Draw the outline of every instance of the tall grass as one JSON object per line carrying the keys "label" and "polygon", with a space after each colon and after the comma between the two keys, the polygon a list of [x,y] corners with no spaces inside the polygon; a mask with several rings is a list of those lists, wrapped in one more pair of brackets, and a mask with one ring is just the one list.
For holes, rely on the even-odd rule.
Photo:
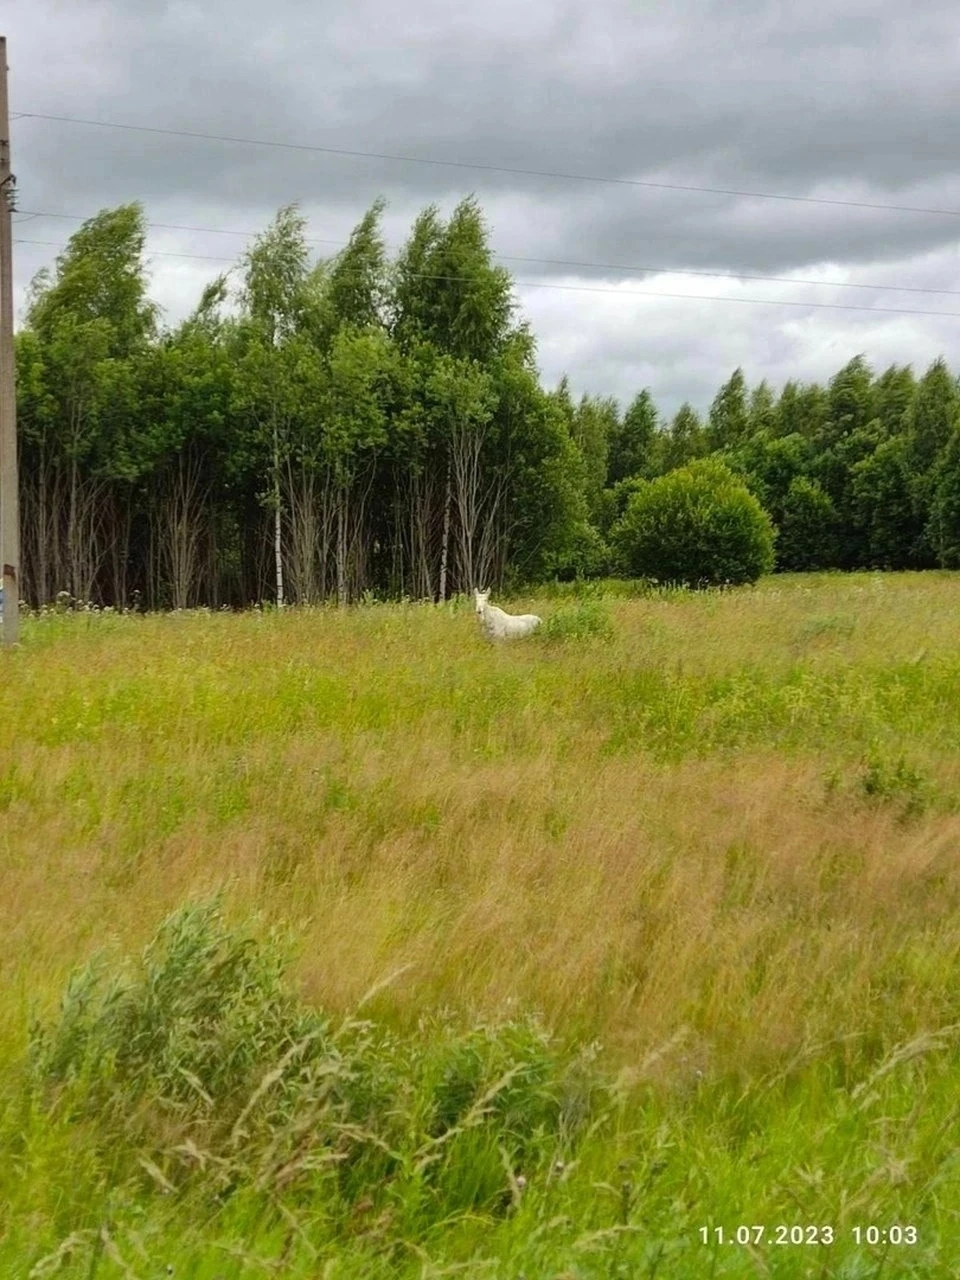
{"label": "tall grass", "polygon": [[[5,819],[0,884],[0,1146],[0,1270],[5,1275],[215,1275],[740,1276],[949,1276],[960,1258],[958,1149],[960,893],[960,578],[927,574],[776,578],[754,589],[706,594],[576,585],[510,606],[543,614],[544,634],[507,647],[485,643],[468,605],[153,616],[56,614],[26,619],[0,694],[0,811]],[[833,1244],[717,1244],[714,1228],[748,1224],[833,1226]],[[854,1228],[915,1225],[917,1244],[856,1242]]]}

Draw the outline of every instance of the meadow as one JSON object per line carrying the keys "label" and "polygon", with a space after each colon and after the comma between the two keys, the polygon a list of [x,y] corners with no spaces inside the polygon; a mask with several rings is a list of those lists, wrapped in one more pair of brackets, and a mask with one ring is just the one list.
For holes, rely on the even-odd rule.
{"label": "meadow", "polygon": [[54,611],[23,619],[21,647],[1,654],[0,752],[0,1274],[6,1277],[353,1278],[459,1276],[533,1280],[626,1277],[926,1278],[956,1276],[960,1254],[960,574],[778,575],[747,589],[692,594],[623,583],[548,588],[505,604],[544,616],[544,633],[509,645],[486,643],[469,602],[154,615]]}

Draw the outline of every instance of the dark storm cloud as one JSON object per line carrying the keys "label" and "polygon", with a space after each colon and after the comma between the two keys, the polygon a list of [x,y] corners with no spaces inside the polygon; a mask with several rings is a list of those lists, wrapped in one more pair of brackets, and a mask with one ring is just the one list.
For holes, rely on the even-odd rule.
{"label": "dark storm cloud", "polygon": [[[309,10],[291,3],[202,9],[196,5],[35,5],[24,17],[14,86],[24,109],[239,136],[566,172],[681,181],[802,194],[838,194],[908,203],[911,191],[945,177],[955,197],[960,166],[950,126],[960,107],[960,90],[949,50],[960,34],[960,18],[939,1],[846,7],[679,4],[663,15],[623,3],[575,6],[487,4],[466,15],[436,3],[354,2]],[[357,187],[415,203],[469,188],[493,195],[521,188],[545,202],[585,208],[599,237],[608,207],[614,247],[627,211],[646,234],[671,242],[682,257],[716,219],[743,267],[753,258],[754,227],[737,228],[729,213],[737,198],[643,191],[471,170],[457,170],[25,121],[19,127],[23,168],[42,196],[64,186],[108,201],[133,188],[147,199],[169,197],[175,189],[202,201],[300,194],[306,201],[357,203]],[[956,235],[960,220],[846,211],[840,217],[813,217],[821,237],[858,235],[862,254],[879,241],[935,244]],[[809,260],[803,229],[811,209],[776,221],[781,263],[793,252],[794,266]],[[781,208],[763,200],[758,217],[775,217]]]}
{"label": "dark storm cloud", "polygon": [[[956,65],[960,12],[945,0],[783,4],[682,2],[665,7],[607,0],[591,5],[493,1],[464,9],[440,0],[338,0],[325,6],[108,2],[79,6],[48,0],[16,0],[8,27],[12,109],[198,132],[554,172],[960,210],[960,153],[952,137],[960,103]],[[126,200],[142,199],[152,220],[256,230],[287,200],[300,200],[316,237],[343,238],[378,194],[387,195],[389,238],[402,240],[417,212],[433,200],[445,207],[474,190],[487,212],[495,249],[509,255],[656,267],[693,267],[780,275],[816,265],[908,264],[899,277],[912,284],[912,271],[942,276],[937,255],[948,255],[952,282],[960,288],[953,249],[960,235],[960,217],[837,207],[489,172],[123,131],[24,118],[13,125],[21,208],[83,214]],[[648,359],[626,366],[609,341],[603,352],[578,349],[577,363],[619,372],[611,391],[633,383]],[[229,257],[242,243],[223,237],[178,238],[163,247]],[[558,295],[535,311],[550,326],[576,325],[577,295]],[[750,320],[740,307],[742,340],[772,328],[772,310]],[[30,236],[64,239],[72,225],[32,220]],[[508,264],[519,278],[541,279],[558,269],[536,263]],[[688,317],[686,342],[712,311],[678,303]],[[672,359],[684,365],[683,348],[660,351],[664,376]],[[20,273],[44,253],[23,246]],[[637,274],[605,271],[603,279],[639,281]],[[562,340],[541,341],[544,364]]]}

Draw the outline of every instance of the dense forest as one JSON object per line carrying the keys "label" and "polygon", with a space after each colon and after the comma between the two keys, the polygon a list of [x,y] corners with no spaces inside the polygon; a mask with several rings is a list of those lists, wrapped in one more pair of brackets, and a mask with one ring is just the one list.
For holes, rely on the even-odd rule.
{"label": "dense forest", "polygon": [[533,334],[517,318],[509,273],[493,263],[481,210],[470,197],[444,222],[433,205],[421,213],[397,258],[389,261],[381,231],[382,201],[372,205],[339,255],[311,266],[301,213],[286,206],[230,272],[208,285],[190,317],[173,329],[163,328],[147,290],[144,211],[137,203],[103,212],[83,225],[50,270],[33,279],[24,324],[15,339],[21,486],[22,597],[33,606],[58,598],[117,607],[158,608],[357,600],[365,595],[443,599],[483,582],[497,586],[617,572],[611,532],[637,487],[705,455],[716,456],[741,477],[775,523],[778,569],[960,566],[960,385],[942,358],[918,377],[909,366],[892,366],[879,376],[857,355],[824,386],[790,382],[776,395],[765,382],[750,389],[740,368],[721,387],[703,420],[688,403],[666,422],[646,389],[625,408],[609,397],[572,398],[565,378],[554,392],[540,386]]}

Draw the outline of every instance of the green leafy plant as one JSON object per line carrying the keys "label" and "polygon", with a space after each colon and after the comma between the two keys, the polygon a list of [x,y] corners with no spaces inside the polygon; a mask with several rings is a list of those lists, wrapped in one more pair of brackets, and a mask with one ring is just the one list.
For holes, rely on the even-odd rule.
{"label": "green leafy plant", "polygon": [[613,540],[628,574],[697,587],[751,583],[773,568],[775,532],[771,520],[756,499],[726,465],[714,459],[702,459],[638,487],[613,531]]}
{"label": "green leafy plant", "polygon": [[559,609],[544,621],[539,633],[548,642],[557,643],[582,641],[591,638],[611,639],[613,635],[613,627],[607,611],[600,599],[580,599],[574,606]]}

